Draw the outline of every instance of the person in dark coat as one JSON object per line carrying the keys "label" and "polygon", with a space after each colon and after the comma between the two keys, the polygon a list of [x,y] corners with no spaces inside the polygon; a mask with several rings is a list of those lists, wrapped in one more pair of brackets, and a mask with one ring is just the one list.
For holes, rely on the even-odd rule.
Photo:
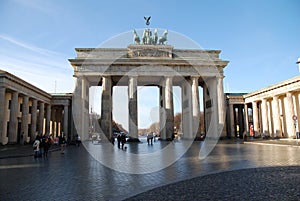
{"label": "person in dark coat", "polygon": [[59,143],[61,147],[61,154],[64,154],[65,149],[67,142],[66,136],[60,135],[59,139]]}
{"label": "person in dark coat", "polygon": [[122,134],[118,133],[117,138],[118,147],[120,150],[121,139],[121,135]]}
{"label": "person in dark coat", "polygon": [[124,149],[124,146],[126,142],[126,137],[125,133],[122,133],[121,135],[121,139],[122,149]]}
{"label": "person in dark coat", "polygon": [[44,147],[44,154],[43,152],[44,159],[48,158],[48,154],[51,144],[52,144],[51,139],[48,135],[45,140]]}

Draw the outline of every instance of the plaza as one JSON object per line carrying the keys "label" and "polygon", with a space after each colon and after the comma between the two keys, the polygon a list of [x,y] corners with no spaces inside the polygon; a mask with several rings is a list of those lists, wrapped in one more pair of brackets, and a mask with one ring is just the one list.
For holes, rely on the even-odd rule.
{"label": "plaza", "polygon": [[[291,200],[298,199],[300,195],[298,189],[300,156],[299,152],[298,139],[294,139],[298,125],[290,117],[296,118],[299,113],[299,76],[249,94],[223,93],[223,69],[229,62],[219,58],[220,50],[176,50],[172,46],[158,45],[135,45],[117,49],[105,48],[76,48],[76,58],[69,60],[73,67],[76,87],[74,93],[60,94],[49,94],[5,71],[0,71],[1,85],[1,125],[0,129],[2,146],[0,154],[1,200],[189,200],[255,200],[260,199]],[[148,145],[145,137],[138,136],[138,126],[137,89],[138,85],[147,86],[159,87],[160,122],[160,140]],[[128,90],[129,129],[130,139],[139,139],[134,142],[127,142],[125,150],[119,149],[106,139],[112,139],[112,91],[113,86],[127,86]],[[69,145],[65,154],[61,154],[58,147],[54,144],[48,159],[34,158],[31,144],[36,135],[51,134],[56,137],[65,133],[71,143],[77,133],[81,136],[82,143],[80,147]],[[89,90],[90,86],[102,86],[102,106],[100,123],[98,126],[102,141],[94,143],[91,139],[89,101]],[[181,136],[177,140],[171,138],[174,132],[173,86],[179,86],[181,90],[182,121]],[[200,118],[199,87],[203,87],[204,116],[206,140],[202,141],[194,141],[200,134],[199,124]],[[270,137],[273,144],[259,143],[264,137]],[[274,174],[280,181],[274,182]]]}
{"label": "plaza", "polygon": [[[299,150],[294,141],[290,144],[283,146],[263,144],[250,144],[239,141],[230,141],[226,140],[219,142],[209,156],[200,161],[199,156],[199,151],[204,142],[194,142],[188,150],[179,160],[167,167],[158,171],[145,174],[132,174],[116,171],[103,165],[89,154],[84,147],[68,146],[65,155],[61,155],[59,151],[51,152],[48,159],[35,159],[30,155],[17,158],[13,156],[5,157],[3,147],[0,152],[0,194],[1,200],[122,200],[126,199],[133,200],[241,200],[273,199],[278,200],[299,200],[299,165],[300,159]],[[152,146],[148,146],[145,139],[140,143],[127,144],[129,149],[125,152],[114,146],[112,162],[120,160],[120,157],[126,157],[127,163],[131,161],[130,152],[142,157],[141,153],[146,154],[158,151],[164,142],[155,142]],[[181,140],[174,144],[174,152],[181,152]],[[106,147],[102,144],[96,145],[92,144],[86,146],[92,146],[100,152]],[[162,160],[161,156],[156,158],[149,158],[149,162],[158,163]],[[31,153],[31,147],[27,151]],[[24,148],[23,153],[27,153]]]}

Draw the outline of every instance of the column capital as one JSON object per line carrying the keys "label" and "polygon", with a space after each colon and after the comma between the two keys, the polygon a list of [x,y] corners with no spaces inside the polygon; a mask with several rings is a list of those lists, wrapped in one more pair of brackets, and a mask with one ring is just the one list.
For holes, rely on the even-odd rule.
{"label": "column capital", "polygon": [[216,78],[220,79],[224,79],[226,77],[223,75],[217,75]]}
{"label": "column capital", "polygon": [[139,76],[136,74],[132,74],[128,75],[128,78],[137,78]]}
{"label": "column capital", "polygon": [[175,76],[171,75],[164,75],[165,78],[173,78]]}
{"label": "column capital", "polygon": [[198,79],[202,76],[196,75],[191,75],[190,77],[193,79]]}
{"label": "column capital", "polygon": [[191,77],[191,82],[197,84],[198,86],[198,83],[200,76],[191,76],[190,79]]}
{"label": "column capital", "polygon": [[286,92],[286,96],[289,97],[293,96],[292,95],[292,93],[293,92],[290,91]]}

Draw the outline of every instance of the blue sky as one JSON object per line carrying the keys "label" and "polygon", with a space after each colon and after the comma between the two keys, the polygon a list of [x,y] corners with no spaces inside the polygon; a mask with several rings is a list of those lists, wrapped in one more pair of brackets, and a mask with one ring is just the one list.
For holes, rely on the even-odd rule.
{"label": "blue sky", "polygon": [[[74,47],[98,47],[109,39],[119,34],[137,29],[145,28],[144,16],[151,16],[151,27],[171,30],[191,39],[204,49],[217,49],[222,50],[220,58],[230,61],[225,70],[224,88],[226,92],[251,92],[295,76],[299,75],[299,71],[295,63],[300,55],[300,9],[300,0],[258,0],[244,1],[238,0],[176,1],[172,0],[156,1],[129,0],[125,1],[88,1],[54,0],[50,1],[40,0],[0,0],[0,69],[8,71],[35,85],[48,92],[72,92],[74,87],[73,70],[67,59],[75,57]],[[128,40],[128,44],[133,42]]]}

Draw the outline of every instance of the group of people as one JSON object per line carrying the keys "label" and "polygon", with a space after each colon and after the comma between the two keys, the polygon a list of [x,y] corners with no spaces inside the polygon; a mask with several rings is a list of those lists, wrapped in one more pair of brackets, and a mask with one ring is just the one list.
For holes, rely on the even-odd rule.
{"label": "group of people", "polygon": [[123,149],[121,150],[126,149],[125,142],[126,144],[126,137],[125,133],[119,133],[117,136],[117,141],[119,150],[121,148]]}
{"label": "group of people", "polygon": [[149,146],[150,144],[153,145],[153,138],[155,143],[155,137],[152,132],[151,132],[147,134],[147,142]]}
{"label": "group of people", "polygon": [[[33,144],[34,156],[34,158],[42,158],[47,159],[49,150],[52,145],[55,144],[56,140],[54,140],[52,135],[45,135],[45,134],[41,136],[39,135],[37,135]],[[63,135],[63,134],[58,137],[58,145],[60,146],[61,150],[61,154],[64,154],[67,143],[67,139],[66,135]],[[77,146],[79,146],[79,141],[78,139],[76,143],[77,143]]]}
{"label": "group of people", "polygon": [[50,147],[54,142],[51,135],[41,135],[43,136],[37,135],[33,144],[34,154],[34,158],[43,157],[44,159],[48,158],[48,154]]}

